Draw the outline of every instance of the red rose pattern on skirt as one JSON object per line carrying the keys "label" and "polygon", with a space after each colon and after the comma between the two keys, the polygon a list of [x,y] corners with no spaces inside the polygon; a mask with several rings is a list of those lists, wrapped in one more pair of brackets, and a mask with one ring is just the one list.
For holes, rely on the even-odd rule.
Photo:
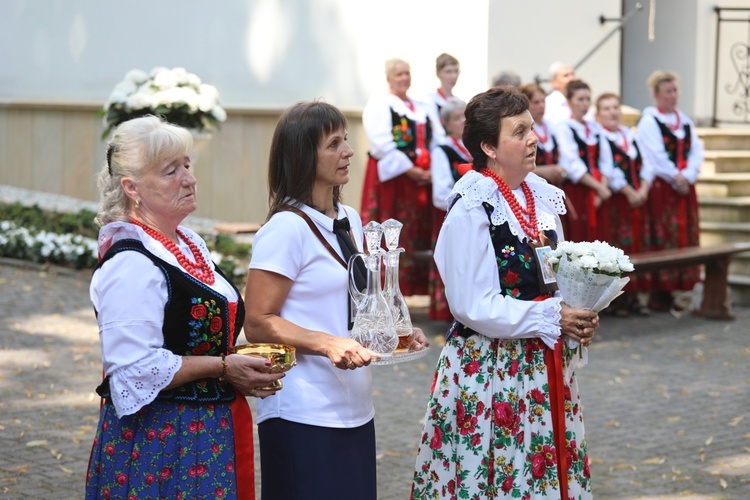
{"label": "red rose pattern on skirt", "polygon": [[[475,335],[468,338],[455,336],[448,340],[439,359],[431,392],[412,485],[412,499],[433,499],[438,498],[477,499],[509,497],[527,499],[544,497],[560,498],[557,464],[543,343],[538,339],[504,340]],[[565,415],[568,492],[570,498],[591,498],[589,466],[577,383],[574,376],[571,384],[565,386]],[[576,353],[564,348],[566,360]]]}

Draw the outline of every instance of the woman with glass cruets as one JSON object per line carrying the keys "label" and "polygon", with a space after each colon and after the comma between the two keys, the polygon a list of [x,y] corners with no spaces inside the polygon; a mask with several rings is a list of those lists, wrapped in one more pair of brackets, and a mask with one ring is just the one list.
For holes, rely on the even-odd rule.
{"label": "woman with glass cruets", "polygon": [[[341,203],[341,189],[349,180],[349,167],[353,151],[347,143],[347,122],[340,110],[322,101],[295,104],[283,114],[274,132],[269,161],[270,208],[268,220],[255,236],[245,297],[247,297],[245,332],[251,342],[288,343],[296,348],[297,366],[286,374],[283,390],[258,405],[258,428],[261,456],[262,499],[377,499],[376,479],[374,413],[370,364],[377,356],[351,338],[346,261],[362,248],[363,234],[359,214],[352,208]],[[415,329],[415,344],[426,347],[427,341],[421,330]]]}

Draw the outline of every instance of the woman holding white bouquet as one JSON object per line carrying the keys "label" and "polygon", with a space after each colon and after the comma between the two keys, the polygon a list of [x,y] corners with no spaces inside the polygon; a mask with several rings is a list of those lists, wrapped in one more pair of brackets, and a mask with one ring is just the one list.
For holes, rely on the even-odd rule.
{"label": "woman holding white bouquet", "polygon": [[564,369],[574,352],[562,347],[567,337],[588,346],[599,324],[597,312],[568,307],[547,285],[540,269],[541,260],[562,235],[559,215],[565,212],[563,192],[534,174],[537,144],[527,98],[513,87],[496,87],[474,97],[467,106],[463,140],[473,159],[473,168],[456,183],[449,202],[449,211],[436,244],[435,259],[445,286],[450,311],[456,319],[448,331],[446,343],[437,366],[418,455],[411,498],[530,497],[543,494],[552,498],[590,498],[589,466],[576,378],[564,378]]}

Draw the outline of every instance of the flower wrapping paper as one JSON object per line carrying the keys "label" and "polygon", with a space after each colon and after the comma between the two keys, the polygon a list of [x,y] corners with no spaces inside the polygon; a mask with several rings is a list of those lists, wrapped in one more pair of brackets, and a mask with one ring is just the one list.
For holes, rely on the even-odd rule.
{"label": "flower wrapping paper", "polygon": [[[585,269],[575,265],[568,257],[563,251],[555,272],[558,288],[565,303],[572,308],[592,310],[598,312],[606,308],[615,298],[622,294],[623,289],[631,278],[625,277],[612,276],[598,273],[590,269]],[[573,373],[577,367],[584,367],[588,361],[588,350],[575,340],[567,339],[567,346],[571,349],[580,348],[580,356],[573,356],[565,371],[566,380],[570,381]]]}

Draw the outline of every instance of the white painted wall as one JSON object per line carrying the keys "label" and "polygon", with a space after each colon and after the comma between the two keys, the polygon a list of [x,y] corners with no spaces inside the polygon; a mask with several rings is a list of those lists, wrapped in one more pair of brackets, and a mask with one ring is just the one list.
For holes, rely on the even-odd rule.
{"label": "white painted wall", "polygon": [[[501,71],[510,69],[519,74],[524,82],[530,82],[537,76],[548,80],[547,70],[552,63],[560,60],[574,66],[615,27],[616,23],[599,24],[599,16],[603,14],[608,18],[620,18],[621,0],[503,0],[490,2],[490,13],[488,73],[492,77]],[[593,97],[605,92],[620,92],[620,36],[617,32],[591,58],[577,69],[577,76],[591,85]]]}
{"label": "white painted wall", "polygon": [[487,78],[487,23],[488,0],[471,0],[460,4],[453,0],[381,0],[377,2],[342,0],[226,0],[215,2],[197,0],[2,0],[0,10],[0,98],[49,99],[104,102],[113,86],[132,68],[148,70],[156,66],[182,66],[218,88],[225,106],[282,108],[301,100],[320,98],[346,109],[362,109],[370,95],[385,88],[384,60],[397,56],[412,62],[414,96],[424,93],[438,85],[434,73],[434,57],[444,51],[454,54],[462,63],[462,76],[455,92],[466,97],[485,89]]}
{"label": "white painted wall", "polygon": [[[715,6],[750,8],[750,0],[640,0],[644,5],[644,15],[640,15],[625,30],[623,45],[623,97],[626,103],[639,108],[652,104],[652,99],[646,84],[647,77],[657,69],[676,71],[680,75],[681,83],[680,107],[699,124],[708,124],[713,110],[713,96],[716,43],[716,21]],[[737,74],[728,64],[724,64],[719,75],[719,86],[737,81]],[[748,26],[745,22],[743,28],[735,24],[731,29],[735,31],[735,39],[748,44]],[[652,1],[655,6],[653,24],[653,42],[648,39],[649,11]],[[728,63],[728,46],[719,55]],[[633,6],[637,0],[623,0],[627,9]],[[744,19],[748,19],[748,13],[744,13]],[[727,24],[721,30],[729,30]]]}

